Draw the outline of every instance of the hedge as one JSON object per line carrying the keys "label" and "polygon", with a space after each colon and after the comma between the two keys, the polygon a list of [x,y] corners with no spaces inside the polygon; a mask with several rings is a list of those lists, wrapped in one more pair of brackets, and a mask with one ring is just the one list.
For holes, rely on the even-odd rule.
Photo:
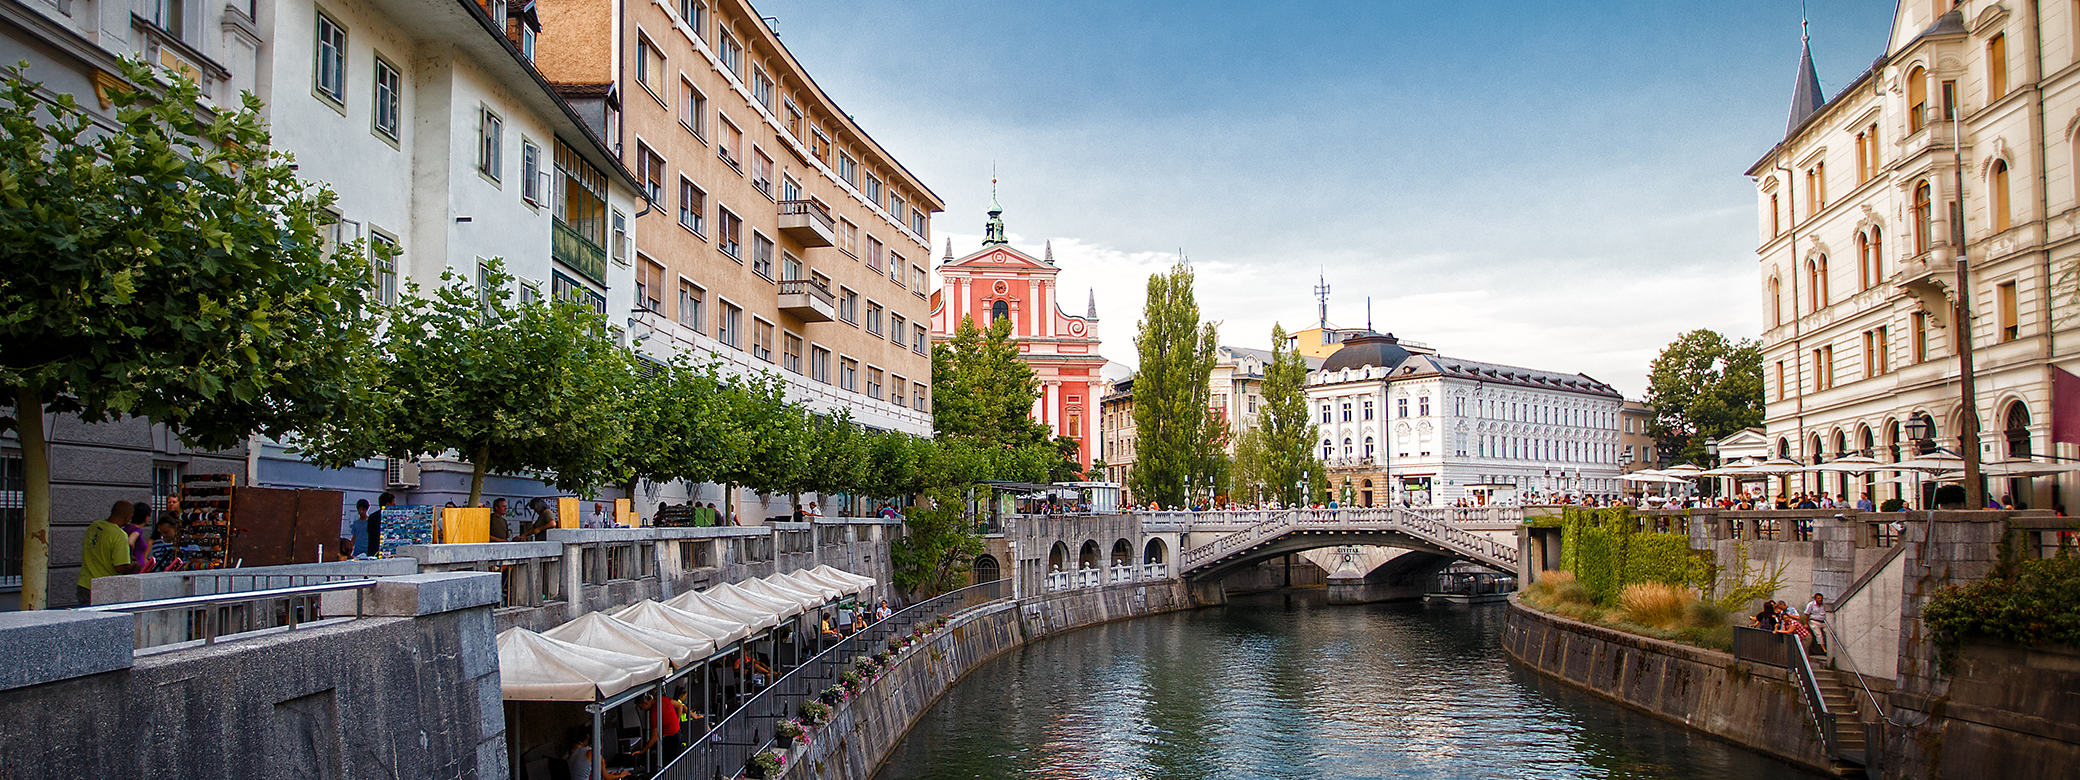
{"label": "hedge", "polygon": [[1626,585],[1642,582],[1657,582],[1680,586],[1699,585],[1706,567],[1699,553],[1692,551],[1684,534],[1641,532],[1628,507],[1616,507],[1602,510],[1568,509],[1563,511],[1562,568],[1570,570],[1600,605],[1612,605]]}

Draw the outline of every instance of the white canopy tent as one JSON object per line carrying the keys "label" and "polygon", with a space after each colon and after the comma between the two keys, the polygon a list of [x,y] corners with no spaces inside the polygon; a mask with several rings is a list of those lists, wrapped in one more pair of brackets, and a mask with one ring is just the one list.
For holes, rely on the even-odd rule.
{"label": "white canopy tent", "polygon": [[837,569],[826,564],[810,569],[809,572],[823,578],[833,578],[858,584],[863,590],[875,587],[879,583],[872,578]]}
{"label": "white canopy tent", "polygon": [[499,668],[503,697],[508,700],[594,702],[606,699],[640,684],[664,678],[668,664],[662,657],[644,657],[590,647],[555,639],[521,628],[512,628],[498,634]]}
{"label": "white canopy tent", "polygon": [[791,603],[796,609],[797,614],[817,610],[826,600],[819,594],[798,589],[792,586],[777,584],[769,580],[757,579],[749,579],[736,586],[748,592]]}
{"label": "white canopy tent", "polygon": [[763,578],[775,584],[814,594],[826,601],[838,600],[847,594],[841,589],[797,572],[795,573],[779,573]]}
{"label": "white canopy tent", "polygon": [[682,610],[653,600],[644,600],[614,613],[614,618],[637,626],[691,638],[696,637],[706,638],[719,649],[724,648],[770,626],[755,628],[747,624]]}
{"label": "white canopy tent", "polygon": [[601,612],[593,612],[542,633],[546,637],[582,646],[637,656],[663,658],[676,670],[705,661],[717,648],[716,642],[705,636],[689,636],[625,622]]}
{"label": "white canopy tent", "polygon": [[727,604],[736,605],[773,613],[783,622],[804,612],[806,608],[793,600],[779,598],[754,592],[732,583],[724,583],[710,588],[703,594],[711,599]]}
{"label": "white canopy tent", "polygon": [[871,585],[864,585],[857,581],[840,576],[842,572],[832,569],[833,574],[826,574],[820,573],[815,569],[795,572],[793,576],[826,585],[835,588],[843,595],[862,596],[870,590]]}
{"label": "white canopy tent", "polygon": [[739,640],[750,634],[773,628],[779,624],[780,616],[774,611],[751,607],[736,603],[723,603],[696,591],[688,591],[665,601],[664,605],[693,617],[736,625],[742,630],[729,641]]}

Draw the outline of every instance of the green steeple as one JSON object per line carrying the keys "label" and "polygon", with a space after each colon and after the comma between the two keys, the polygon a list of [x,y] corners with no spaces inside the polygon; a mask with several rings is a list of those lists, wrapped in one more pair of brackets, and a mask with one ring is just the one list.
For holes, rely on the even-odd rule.
{"label": "green steeple", "polygon": [[996,189],[996,179],[992,178],[992,206],[988,213],[990,218],[986,224],[983,245],[985,247],[1008,244],[1005,235],[1005,227],[1001,217],[1003,210],[998,201]]}

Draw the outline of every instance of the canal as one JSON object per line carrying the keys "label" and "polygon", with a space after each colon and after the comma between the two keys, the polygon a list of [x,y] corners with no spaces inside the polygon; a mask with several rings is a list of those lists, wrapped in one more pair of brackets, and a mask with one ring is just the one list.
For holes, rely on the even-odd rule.
{"label": "canal", "polygon": [[932,780],[1012,778],[1144,778],[1159,780],[1286,778],[1677,778],[1698,780],[1821,777],[1804,770],[1612,704],[1511,665],[1498,643],[1504,607],[1403,604],[1328,607],[1320,590],[1233,597],[1228,605],[1104,625],[1033,643],[991,661],[957,684],[922,718],[876,777],[880,780]]}

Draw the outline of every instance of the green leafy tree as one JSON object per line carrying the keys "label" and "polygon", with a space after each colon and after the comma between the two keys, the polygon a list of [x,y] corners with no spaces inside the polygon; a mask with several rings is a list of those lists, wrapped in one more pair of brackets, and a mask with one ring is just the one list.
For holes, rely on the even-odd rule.
{"label": "green leafy tree", "polygon": [[1135,423],[1137,427],[1137,459],[1129,479],[1132,494],[1140,501],[1155,501],[1167,506],[1183,506],[1193,484],[1203,484],[1210,466],[1205,447],[1210,434],[1206,424],[1211,393],[1210,380],[1215,359],[1216,329],[1212,323],[1202,324],[1194,292],[1195,274],[1181,259],[1168,273],[1150,275],[1144,316],[1135,340],[1140,365],[1135,380]]}
{"label": "green leafy tree", "polygon": [[923,597],[934,596],[955,589],[972,568],[974,559],[988,549],[968,516],[966,493],[962,488],[943,486],[932,491],[927,505],[913,508],[905,517],[906,534],[890,543],[894,584],[908,592]]}
{"label": "green leafy tree", "polygon": [[107,89],[117,126],[98,129],[68,94],[47,98],[19,67],[0,71],[0,289],[0,385],[12,410],[0,429],[15,429],[23,446],[25,518],[21,607],[34,610],[47,606],[50,492],[44,413],[74,413],[88,423],[138,416],[165,425],[190,446],[210,450],[231,447],[255,432],[282,437],[324,416],[354,394],[353,369],[373,327],[365,313],[368,268],[351,252],[326,255],[320,219],[332,195],[297,179],[287,155],[272,148],[258,101],[248,93],[237,110],[197,111],[198,88],[133,60],[121,65],[131,85]]}
{"label": "green leafy tree", "polygon": [[698,483],[714,480],[746,444],[746,437],[731,413],[734,389],[721,377],[715,364],[696,365],[683,354],[668,364],[649,364],[649,370],[639,370],[629,391],[623,397],[622,419],[629,432],[629,442],[617,452],[616,479],[628,486],[631,496],[638,480],[658,483],[682,480]]}
{"label": "green leafy tree", "polygon": [[934,429],[940,435],[965,436],[1012,448],[1048,441],[1048,428],[1031,418],[1032,405],[1040,396],[1039,384],[1030,366],[1020,358],[1009,318],[998,320],[985,329],[977,326],[972,317],[963,317],[951,338],[933,347],[933,401]]}
{"label": "green leafy tree", "polygon": [[1077,439],[1064,435],[1058,435],[1051,440],[1050,445],[1057,457],[1049,468],[1048,482],[1070,482],[1081,481],[1085,476],[1080,460],[1081,443]]}
{"label": "green leafy tree", "polygon": [[1229,494],[1232,502],[1253,503],[1278,494],[1267,475],[1268,464],[1267,432],[1261,426],[1246,428],[1237,436],[1229,480]]}
{"label": "green leafy tree", "polygon": [[1684,333],[1664,348],[1650,366],[1646,403],[1654,408],[1655,416],[1649,430],[1677,462],[1695,462],[1705,457],[1704,443],[1761,424],[1764,415],[1762,355],[1759,343],[1753,340],[1731,341],[1715,331],[1700,329]]}
{"label": "green leafy tree", "polygon": [[1320,474],[1327,471],[1314,454],[1315,429],[1308,416],[1308,404],[1305,392],[1307,364],[1280,324],[1274,324],[1271,335],[1273,356],[1265,371],[1262,413],[1259,423],[1263,431],[1263,464],[1260,473],[1268,495],[1275,495],[1285,505],[1300,503],[1305,499],[1299,488],[1310,472]]}
{"label": "green leafy tree", "polygon": [[629,356],[606,333],[600,317],[586,306],[570,301],[515,302],[502,263],[494,259],[485,272],[483,288],[448,270],[432,297],[423,297],[415,284],[407,287],[407,301],[390,309],[376,359],[381,391],[371,425],[357,430],[334,430],[307,446],[319,463],[340,468],[372,453],[397,458],[454,451],[473,465],[469,503],[478,504],[487,473],[530,473],[563,490],[591,495],[597,487],[625,479],[626,463],[621,451],[631,437],[622,401],[636,384]]}

